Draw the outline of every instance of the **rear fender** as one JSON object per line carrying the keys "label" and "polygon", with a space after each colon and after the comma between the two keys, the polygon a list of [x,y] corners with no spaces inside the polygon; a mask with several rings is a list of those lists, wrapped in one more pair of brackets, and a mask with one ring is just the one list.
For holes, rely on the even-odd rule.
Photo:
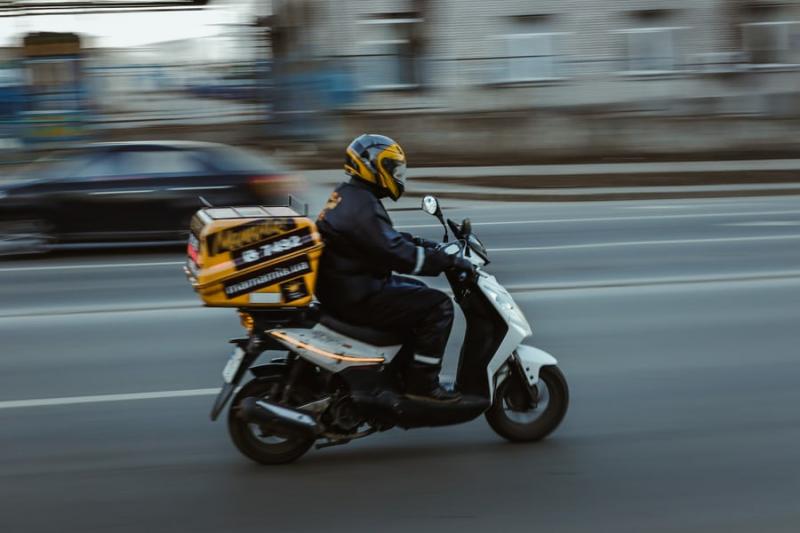
{"label": "rear fender", "polygon": [[283,377],[288,371],[288,365],[284,363],[274,362],[252,366],[249,370],[255,377],[260,379],[264,378]]}

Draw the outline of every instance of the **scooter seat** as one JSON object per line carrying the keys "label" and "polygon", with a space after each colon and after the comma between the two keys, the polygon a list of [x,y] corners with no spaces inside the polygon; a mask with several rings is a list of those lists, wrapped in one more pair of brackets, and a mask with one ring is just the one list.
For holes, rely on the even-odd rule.
{"label": "scooter seat", "polygon": [[393,346],[403,344],[404,342],[403,336],[397,332],[385,330],[381,330],[361,325],[357,325],[345,322],[323,311],[318,322],[331,330],[359,341],[375,346]]}

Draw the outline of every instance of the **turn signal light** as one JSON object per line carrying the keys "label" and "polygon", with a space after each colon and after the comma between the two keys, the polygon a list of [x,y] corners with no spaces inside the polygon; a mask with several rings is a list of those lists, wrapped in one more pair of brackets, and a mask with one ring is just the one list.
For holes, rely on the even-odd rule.
{"label": "turn signal light", "polygon": [[239,310],[240,323],[245,330],[249,333],[253,332],[255,326],[255,322],[253,317],[248,313]]}

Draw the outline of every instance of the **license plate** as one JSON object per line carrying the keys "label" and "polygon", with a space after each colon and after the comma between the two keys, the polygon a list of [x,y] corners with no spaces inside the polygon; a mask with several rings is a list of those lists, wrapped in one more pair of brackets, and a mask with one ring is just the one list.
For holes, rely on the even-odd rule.
{"label": "license plate", "polygon": [[222,377],[226,383],[231,383],[233,380],[237,372],[244,357],[245,353],[241,348],[237,347],[234,351],[224,368],[222,372]]}

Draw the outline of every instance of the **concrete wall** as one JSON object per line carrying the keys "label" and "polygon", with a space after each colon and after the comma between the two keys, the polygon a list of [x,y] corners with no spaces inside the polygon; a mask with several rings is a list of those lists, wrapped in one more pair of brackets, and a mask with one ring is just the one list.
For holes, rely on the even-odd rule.
{"label": "concrete wall", "polygon": [[[329,17],[319,19],[318,31],[328,39],[319,54],[348,59],[356,69],[365,36],[363,21],[393,13],[408,13],[424,5],[424,85],[405,91],[364,91],[360,100],[345,112],[334,143],[364,131],[380,130],[404,140],[418,150],[463,154],[464,158],[489,153],[520,159],[686,154],[797,151],[800,134],[800,66],[767,67],[750,65],[746,54],[730,64],[704,66],[705,58],[743,50],[741,23],[800,19],[800,3],[733,0],[432,0],[417,2],[410,0],[333,0],[321,3]],[[511,83],[504,79],[508,52],[504,37],[532,20],[543,21],[542,30],[559,34],[554,48],[559,56],[558,78]],[[629,73],[627,30],[648,27],[673,27],[675,67],[665,72]],[[800,23],[789,41],[800,50]],[[761,11],[750,8],[755,4],[768,6]]]}
{"label": "concrete wall", "polygon": [[800,119],[730,116],[702,117],[674,117],[615,114],[590,114],[538,110],[523,113],[497,111],[478,114],[431,114],[427,113],[384,115],[378,118],[370,114],[352,114],[346,118],[341,136],[342,142],[366,131],[380,131],[398,140],[419,164],[493,164],[534,162],[639,158],[690,159],[710,157],[735,158],[800,155]]}

